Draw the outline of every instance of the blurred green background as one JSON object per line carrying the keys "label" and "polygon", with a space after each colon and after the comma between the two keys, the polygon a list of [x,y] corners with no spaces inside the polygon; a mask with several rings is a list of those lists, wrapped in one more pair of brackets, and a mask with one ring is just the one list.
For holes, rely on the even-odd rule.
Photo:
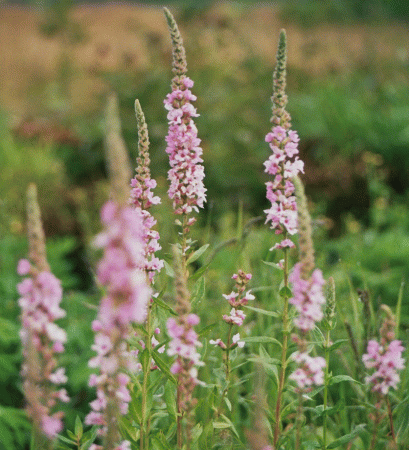
{"label": "blurred green background", "polygon": [[[207,298],[222,308],[221,292],[228,292],[230,275],[241,266],[256,273],[253,282],[263,307],[270,307],[263,286],[271,284],[271,268],[261,263],[278,257],[267,250],[274,244],[274,235],[258,220],[242,234],[245,224],[266,210],[264,164],[270,152],[263,138],[270,128],[272,79],[279,28],[288,29],[288,109],[301,139],[300,152],[306,166],[304,179],[313,217],[317,260],[326,277],[333,275],[343,302],[338,305],[347,317],[351,309],[347,299],[359,289],[369,289],[375,306],[385,302],[393,307],[409,271],[409,216],[408,211],[409,173],[409,6],[407,0],[341,1],[214,2],[213,1],[166,2],[175,14],[184,38],[190,76],[195,82],[196,105],[201,116],[196,120],[204,151],[208,202],[194,231],[201,245],[209,241],[214,248],[231,239],[236,240],[220,250],[207,271]],[[86,363],[92,338],[88,325],[96,313],[90,304],[98,302],[93,279],[95,257],[89,243],[100,228],[98,213],[109,192],[103,153],[103,113],[106,95],[112,89],[119,94],[123,132],[133,162],[137,151],[137,132],[132,103],[139,98],[150,129],[152,169],[163,202],[154,212],[162,238],[162,257],[167,257],[170,243],[176,240],[170,202],[166,199],[168,162],[164,139],[168,129],[162,101],[171,88],[171,48],[160,2],[126,3],[62,1],[3,2],[0,7],[0,168],[0,400],[0,449],[24,448],[27,426],[18,409],[23,403],[18,375],[20,360],[15,266],[26,253],[25,222],[25,192],[29,182],[37,182],[52,270],[62,280],[66,294],[64,305],[69,311],[70,352],[65,356],[75,408],[86,413],[90,395],[86,383],[89,372]],[[407,339],[409,316],[407,290],[403,285],[402,338]],[[213,320],[206,306],[202,304],[204,323]],[[21,438],[12,438],[17,427]],[[72,409],[67,409],[69,420],[73,419]]]}

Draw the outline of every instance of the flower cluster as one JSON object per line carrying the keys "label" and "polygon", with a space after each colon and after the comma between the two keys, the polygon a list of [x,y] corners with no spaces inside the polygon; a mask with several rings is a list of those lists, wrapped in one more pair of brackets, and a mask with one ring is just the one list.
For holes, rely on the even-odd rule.
{"label": "flower cluster", "polygon": [[288,377],[297,383],[298,388],[304,390],[310,388],[314,385],[317,386],[324,384],[324,374],[323,370],[326,365],[325,359],[321,357],[312,357],[306,352],[302,352],[296,351],[292,357],[299,367]]}
{"label": "flower cluster", "polygon": [[203,346],[197,339],[198,337],[196,332],[194,331],[193,326],[197,325],[200,321],[199,317],[195,314],[189,314],[185,317],[173,318],[169,318],[167,322],[167,327],[168,333],[171,338],[167,352],[169,356],[177,355],[178,357],[171,368],[171,372],[175,374],[180,373],[184,368],[184,364],[181,359],[186,361],[189,368],[189,373],[193,381],[197,384],[199,383],[197,376],[197,370],[195,366],[200,366],[204,364],[200,361],[200,355],[195,348]]}
{"label": "flower cluster", "polygon": [[65,316],[65,311],[60,308],[62,293],[60,282],[50,271],[39,271],[25,259],[21,259],[16,270],[20,276],[31,275],[18,284],[18,291],[20,295],[19,304],[22,311],[21,319],[23,327],[20,332],[25,360],[22,369],[22,374],[24,378],[24,388],[28,404],[28,413],[39,426],[44,434],[49,438],[55,437],[63,428],[61,411],[51,414],[51,409],[56,405],[57,401],[68,402],[69,398],[65,389],[56,390],[52,385],[59,385],[67,382],[64,368],[57,368],[56,353],[63,353],[67,333],[57,325],[54,321]]}
{"label": "flower cluster", "polygon": [[156,273],[162,269],[164,262],[155,256],[155,252],[162,249],[158,242],[159,238],[158,231],[151,229],[156,225],[156,221],[149,211],[150,207],[161,203],[159,196],[154,196],[151,190],[155,188],[157,184],[155,180],[151,178],[150,168],[149,147],[149,140],[147,127],[143,112],[137,99],[135,105],[136,115],[138,123],[138,142],[139,154],[137,161],[136,175],[131,181],[131,188],[130,203],[134,205],[141,213],[143,218],[143,240],[145,244],[144,255],[145,253],[145,262],[143,268],[147,274],[150,282],[152,283]]}
{"label": "flower cluster", "polygon": [[[235,282],[235,289],[229,295],[223,294],[223,296],[229,303],[233,307],[229,315],[223,315],[223,320],[230,325],[242,326],[246,316],[242,309],[243,306],[247,305],[248,301],[254,300],[254,295],[249,291],[245,292],[247,284],[251,280],[252,276],[250,273],[247,274],[243,271],[239,269],[238,274],[234,274],[232,278]],[[209,340],[210,344],[217,345],[224,349],[231,349],[237,346],[242,348],[245,342],[240,340],[240,334],[238,333],[232,337],[232,341],[226,345],[221,339]]]}
{"label": "flower cluster", "polygon": [[380,331],[381,337],[381,342],[379,343],[375,340],[369,340],[367,348],[367,353],[363,355],[362,359],[367,369],[376,369],[373,374],[365,378],[365,382],[372,385],[372,391],[385,395],[388,393],[390,387],[395,389],[400,380],[397,370],[404,369],[404,360],[401,355],[404,349],[400,340],[394,340],[395,334],[394,332],[396,324],[395,319],[390,309],[385,305],[380,306],[387,314]]}
{"label": "flower cluster", "polygon": [[325,282],[321,270],[315,269],[312,274],[310,279],[307,280],[302,278],[302,263],[297,263],[294,267],[289,277],[289,280],[292,285],[293,297],[289,299],[289,303],[294,304],[299,316],[294,319],[294,324],[303,332],[307,332],[315,327],[315,323],[322,320],[323,314],[321,307],[325,302],[325,298],[322,289]]}
{"label": "flower cluster", "polygon": [[171,338],[167,352],[168,356],[178,356],[170,369],[173,374],[178,374],[180,387],[183,391],[179,400],[181,404],[180,406],[181,410],[189,410],[193,405],[192,393],[195,385],[203,383],[198,380],[198,371],[197,367],[204,365],[200,360],[200,355],[197,351],[197,347],[201,347],[202,343],[198,339],[198,334],[194,331],[193,326],[197,325],[200,321],[199,317],[195,314],[188,314],[173,318],[169,318],[167,322],[167,329],[168,333]]}
{"label": "flower cluster", "polygon": [[375,340],[369,340],[367,348],[367,353],[363,355],[363,360],[364,364],[367,369],[375,369],[375,371],[372,375],[365,377],[365,383],[373,385],[372,389],[374,392],[378,392],[384,395],[388,393],[390,387],[395,389],[400,380],[397,370],[400,370],[404,368],[404,360],[402,357],[402,353],[404,348],[399,340],[394,340],[386,347],[382,346]]}
{"label": "flower cluster", "polygon": [[[271,203],[271,207],[264,212],[267,214],[266,222],[271,222],[271,227],[277,235],[285,232],[291,235],[297,233],[297,207],[294,192],[294,185],[290,178],[297,176],[299,172],[303,172],[304,163],[296,156],[298,153],[298,143],[299,139],[296,131],[287,131],[283,126],[275,126],[266,136],[266,142],[268,142],[273,153],[264,164],[266,173],[274,176],[274,180],[266,183],[267,189],[267,198]],[[292,247],[292,242],[287,239],[285,244],[277,248]]]}
{"label": "flower cluster", "polygon": [[143,229],[142,224],[143,218],[141,212],[130,207],[119,207],[114,201],[108,201],[101,210],[101,217],[106,229],[96,237],[95,246],[106,249],[97,269],[98,281],[107,288],[107,292],[101,303],[98,318],[93,323],[93,329],[96,334],[93,349],[98,355],[89,361],[90,367],[99,368],[100,375],[92,374],[88,385],[97,387],[97,399],[91,403],[92,410],[86,417],[86,425],[102,425],[101,434],[107,436],[114,436],[113,440],[117,450],[129,448],[127,441],[118,444],[119,436],[116,414],[127,414],[130,395],[126,385],[131,381],[125,370],[135,371],[134,359],[128,354],[126,340],[129,335],[129,325],[133,322],[141,323],[145,320],[148,302],[152,291],[147,285],[146,278],[142,266],[144,254]]}
{"label": "flower cluster", "polygon": [[[168,178],[170,182],[169,196],[173,201],[173,205],[176,214],[189,214],[194,210],[198,213],[198,207],[202,208],[206,199],[206,189],[203,184],[204,174],[202,152],[200,145],[200,140],[197,136],[197,129],[192,118],[198,115],[191,102],[197,99],[190,89],[193,85],[193,81],[186,76],[182,76],[178,86],[174,86],[172,91],[164,101],[165,107],[168,111],[169,131],[166,138],[167,146],[166,151],[169,155],[170,164],[171,168],[168,173]],[[190,218],[190,225],[194,223],[194,219]]]}

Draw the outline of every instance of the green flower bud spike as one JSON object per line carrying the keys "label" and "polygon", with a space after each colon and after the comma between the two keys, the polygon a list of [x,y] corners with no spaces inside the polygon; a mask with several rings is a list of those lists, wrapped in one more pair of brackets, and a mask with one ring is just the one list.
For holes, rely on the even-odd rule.
{"label": "green flower bud spike", "polygon": [[292,181],[294,182],[298,211],[299,245],[301,269],[301,275],[304,280],[308,280],[315,266],[314,257],[314,252],[312,236],[311,220],[308,208],[307,201],[303,184],[299,177],[295,177]]}
{"label": "green flower bud spike", "polygon": [[175,76],[172,83],[172,88],[178,88],[187,72],[187,66],[185,49],[183,45],[183,41],[179,30],[176,22],[173,16],[167,8],[164,8],[164,12],[168,25],[171,37],[173,58],[173,68],[172,70]]}
{"label": "green flower bud spike", "polygon": [[131,176],[132,173],[125,143],[121,134],[121,125],[119,115],[119,108],[117,96],[113,92],[108,98],[106,112],[106,119],[105,123],[106,129],[105,137],[106,155],[108,163],[113,199],[117,204],[125,206],[128,202]]}
{"label": "green flower bud spike", "polygon": [[272,104],[273,102],[272,111],[273,115],[271,120],[273,124],[273,127],[278,125],[281,126],[287,130],[291,127],[291,115],[285,110],[288,100],[285,90],[286,86],[286,76],[287,54],[287,42],[286,33],[283,28],[280,32],[278,48],[276,58],[277,63],[273,75],[273,89]]}

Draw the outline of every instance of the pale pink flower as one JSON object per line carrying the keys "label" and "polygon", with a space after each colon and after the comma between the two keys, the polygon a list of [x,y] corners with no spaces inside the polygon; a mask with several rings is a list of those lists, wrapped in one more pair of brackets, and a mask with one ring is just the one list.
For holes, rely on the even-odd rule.
{"label": "pale pink flower", "polygon": [[[57,368],[56,353],[63,353],[67,336],[65,330],[59,327],[54,321],[65,316],[65,311],[59,307],[63,296],[60,282],[52,273],[46,270],[39,272],[27,259],[23,259],[18,262],[17,272],[21,275],[30,275],[17,285],[18,291],[21,296],[18,303],[22,310],[21,318],[22,328],[20,332],[25,360],[22,367],[22,374],[25,379],[24,386],[28,403],[28,408],[30,415],[35,422],[39,423],[44,434],[49,438],[54,438],[62,429],[61,412],[51,415],[49,398],[58,399],[63,402],[68,402],[69,398],[65,389],[57,390],[52,386],[68,382],[64,368]],[[41,378],[37,380],[30,379],[32,353],[29,349],[31,345],[38,353],[38,361],[40,373],[35,376]]]}
{"label": "pale pink flower", "polygon": [[375,371],[372,375],[365,377],[365,383],[373,385],[372,391],[381,393],[385,396],[388,392],[390,387],[396,389],[400,379],[399,375],[397,371],[404,369],[404,364],[405,360],[402,357],[402,353],[404,348],[399,340],[394,340],[384,346],[380,345],[376,340],[369,340],[367,348],[367,353],[363,355],[362,359],[366,368],[369,369],[375,369]]}
{"label": "pale pink flower", "polygon": [[[297,208],[294,194],[294,186],[291,179],[304,171],[304,163],[297,157],[298,151],[297,144],[299,140],[297,133],[294,131],[287,131],[283,126],[275,126],[272,131],[266,135],[266,140],[270,145],[272,153],[264,164],[266,173],[274,176],[273,182],[267,182],[267,198],[271,203],[271,207],[265,211],[267,216],[266,223],[271,222],[271,228],[275,230],[276,234],[280,234],[286,232],[291,235],[297,233]],[[290,243],[273,246],[271,249],[291,247]]]}
{"label": "pale pink flower", "polygon": [[297,351],[292,356],[299,366],[298,369],[289,376],[290,379],[296,382],[299,389],[304,390],[313,386],[319,386],[324,384],[324,374],[323,370],[326,365],[325,359],[321,357],[312,357],[306,352],[301,352]]}
{"label": "pale pink flower", "polygon": [[[112,392],[117,400],[120,413],[125,415],[128,410],[128,404],[131,399],[127,386],[131,378],[122,371],[134,369],[134,361],[127,349],[126,341],[130,328],[130,324],[134,322],[141,323],[145,321],[148,302],[151,296],[152,290],[148,287],[144,267],[143,212],[131,207],[119,207],[114,201],[107,202],[101,212],[101,219],[105,226],[104,231],[98,235],[95,241],[95,246],[104,248],[104,255],[97,268],[97,274],[99,282],[106,287],[106,294],[101,301],[98,317],[92,324],[92,328],[96,333],[95,342],[92,348],[98,354],[88,362],[91,367],[99,368],[100,375],[92,374],[88,385],[97,387],[97,399],[90,403],[92,410],[86,417],[85,424],[103,426],[101,430],[102,436],[106,431],[107,397],[112,398]],[[127,440],[119,443],[117,449],[124,449],[128,448]]]}
{"label": "pale pink flower", "polygon": [[168,178],[171,184],[168,193],[173,202],[173,206],[176,214],[189,214],[203,207],[206,200],[206,189],[203,184],[204,174],[202,151],[200,144],[200,140],[197,136],[197,129],[192,118],[199,117],[191,102],[197,100],[188,87],[193,87],[193,81],[184,76],[183,82],[168,95],[164,102],[165,107],[168,111],[169,131],[166,138],[167,146],[166,151],[169,155],[169,160],[171,168],[168,173]]}
{"label": "pale pink flower", "polygon": [[315,327],[315,323],[322,320],[323,314],[321,307],[325,302],[325,298],[322,291],[322,288],[325,283],[322,273],[319,269],[315,269],[311,276],[310,280],[305,280],[301,278],[301,263],[297,263],[294,267],[289,277],[289,280],[292,285],[292,289],[293,297],[289,299],[289,302],[294,305],[299,315],[294,319],[294,323],[301,331],[306,332],[313,329]]}

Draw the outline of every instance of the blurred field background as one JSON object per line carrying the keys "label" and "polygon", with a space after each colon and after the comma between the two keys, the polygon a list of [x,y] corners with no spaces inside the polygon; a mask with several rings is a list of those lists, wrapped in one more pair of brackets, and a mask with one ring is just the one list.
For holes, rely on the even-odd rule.
{"label": "blurred field background", "polygon": [[[194,81],[199,115],[197,123],[204,150],[208,203],[194,231],[201,245],[208,241],[217,252],[207,272],[206,304],[198,305],[205,324],[214,321],[209,304],[223,308],[221,293],[230,291],[229,277],[240,267],[254,272],[253,285],[263,308],[271,307],[271,292],[265,287],[278,282],[263,261],[277,261],[277,256],[267,250],[275,243],[273,234],[263,225],[264,218],[246,225],[266,209],[264,163],[270,152],[263,138],[269,129],[273,70],[279,29],[285,26],[288,36],[288,108],[301,140],[301,157],[307,166],[304,178],[314,224],[317,260],[326,277],[334,276],[339,296],[339,335],[345,335],[343,320],[359,327],[357,289],[369,289],[374,307],[384,302],[394,307],[400,292],[403,297],[401,338],[408,339],[409,314],[406,283],[409,272],[409,6],[407,0],[296,1],[278,2],[167,2],[179,23],[187,51],[189,75]],[[93,280],[95,257],[89,242],[99,229],[99,209],[109,194],[103,151],[103,119],[106,94],[113,89],[119,94],[123,132],[133,162],[137,152],[137,134],[132,102],[138,97],[145,112],[150,134],[153,177],[157,179],[162,203],[154,212],[162,238],[162,257],[168,258],[169,244],[176,241],[170,202],[166,199],[168,162],[164,139],[168,129],[162,101],[171,88],[171,47],[161,6],[157,2],[133,3],[78,3],[65,0],[57,2],[2,2],[0,10],[0,368],[0,449],[26,448],[27,424],[19,409],[24,404],[18,374],[21,359],[18,332],[17,277],[15,270],[18,259],[26,255],[25,192],[29,182],[37,182],[53,273],[63,281],[70,345],[65,357],[74,403],[66,410],[72,424],[74,408],[85,413],[91,395],[86,385],[89,372],[86,364],[93,336],[88,327],[96,312],[83,304],[98,301]],[[163,273],[158,285],[164,285],[167,276]],[[203,257],[197,267],[208,261]]]}

